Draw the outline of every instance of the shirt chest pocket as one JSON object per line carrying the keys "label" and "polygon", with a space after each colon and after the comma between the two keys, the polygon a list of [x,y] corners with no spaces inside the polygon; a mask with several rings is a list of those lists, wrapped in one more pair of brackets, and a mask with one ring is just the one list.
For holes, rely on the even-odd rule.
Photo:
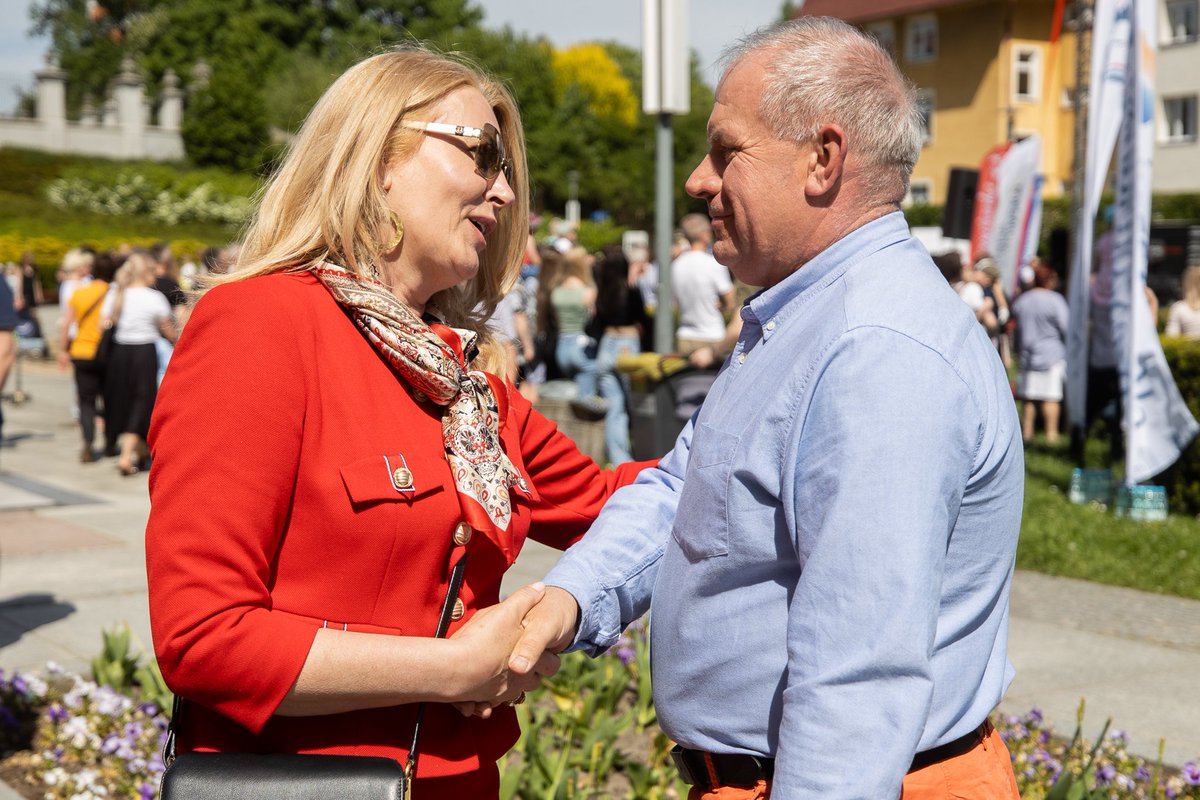
{"label": "shirt chest pocket", "polygon": [[727,554],[729,545],[729,479],[739,440],[737,435],[716,429],[706,424],[701,424],[694,435],[683,489],[681,493],[672,532],[673,537],[689,560],[693,562]]}

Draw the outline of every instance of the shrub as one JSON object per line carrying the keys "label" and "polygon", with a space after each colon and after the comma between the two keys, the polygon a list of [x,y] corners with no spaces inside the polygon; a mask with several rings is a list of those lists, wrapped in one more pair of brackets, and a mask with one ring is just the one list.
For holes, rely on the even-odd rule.
{"label": "shrub", "polygon": [[181,131],[189,160],[199,166],[216,166],[245,171],[255,170],[260,166],[262,154],[269,141],[267,121],[262,99],[253,82],[218,69],[207,86],[192,93]]}
{"label": "shrub", "polygon": [[[1177,513],[1200,514],[1200,437],[1196,437],[1187,447],[1173,466],[1159,476],[1156,481],[1167,488],[1170,510]],[[1200,341],[1171,338],[1163,338],[1162,343],[1168,365],[1178,388],[1194,417],[1200,420]]]}
{"label": "shrub", "polygon": [[81,177],[67,177],[51,181],[46,188],[46,197],[51,204],[61,209],[80,210],[98,214],[126,216],[145,215],[153,220],[170,225],[186,222],[207,222],[235,225],[243,223],[251,213],[252,203],[249,197],[231,197],[220,194],[208,183],[201,183],[188,190],[157,188],[141,173],[120,173],[111,181],[97,182]]}

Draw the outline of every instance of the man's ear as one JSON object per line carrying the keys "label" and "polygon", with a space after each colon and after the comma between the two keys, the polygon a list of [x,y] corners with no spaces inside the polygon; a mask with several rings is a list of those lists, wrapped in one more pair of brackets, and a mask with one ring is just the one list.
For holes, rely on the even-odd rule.
{"label": "man's ear", "polygon": [[805,183],[805,193],[811,197],[822,197],[837,187],[842,175],[846,156],[847,138],[842,128],[835,124],[824,124],[819,129],[813,145],[812,165]]}

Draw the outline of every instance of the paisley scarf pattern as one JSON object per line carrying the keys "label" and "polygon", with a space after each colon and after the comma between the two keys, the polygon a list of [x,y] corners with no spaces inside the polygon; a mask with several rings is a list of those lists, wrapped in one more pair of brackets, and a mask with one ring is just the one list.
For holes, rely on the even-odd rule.
{"label": "paisley scarf pattern", "polygon": [[503,449],[499,435],[499,414],[497,400],[484,372],[469,369],[466,354],[474,352],[476,333],[466,330],[449,328],[462,341],[461,353],[443,339],[431,327],[381,283],[357,275],[339,266],[324,262],[312,271],[397,373],[415,389],[443,408],[442,420],[443,442],[466,522],[477,530],[505,533],[512,517],[510,487],[520,481],[520,475]]}

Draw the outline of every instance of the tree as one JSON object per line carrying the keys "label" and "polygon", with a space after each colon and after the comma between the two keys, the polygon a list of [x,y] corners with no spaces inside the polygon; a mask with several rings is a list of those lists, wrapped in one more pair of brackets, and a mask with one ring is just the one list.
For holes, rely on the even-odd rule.
{"label": "tree", "polygon": [[189,161],[199,166],[222,166],[245,171],[256,170],[268,141],[268,129],[265,112],[256,92],[248,91],[241,77],[229,71],[217,69],[208,84],[193,92],[181,131]]}
{"label": "tree", "polygon": [[[131,55],[147,82],[148,94],[153,97],[167,68],[186,78],[199,60],[207,61],[251,96],[252,103],[238,103],[235,107],[262,111],[261,87],[273,77],[300,63],[325,63],[336,71],[382,47],[415,37],[425,38],[478,26],[483,14],[468,0],[98,0],[39,0],[31,10],[35,32],[50,36],[51,46],[68,77],[68,109],[73,115],[81,107],[85,93],[101,101],[125,54]],[[275,102],[272,118],[289,119],[301,118],[308,108],[281,110]],[[311,90],[295,93],[297,103],[310,103]],[[252,130],[258,122],[247,118],[245,127]]]}

